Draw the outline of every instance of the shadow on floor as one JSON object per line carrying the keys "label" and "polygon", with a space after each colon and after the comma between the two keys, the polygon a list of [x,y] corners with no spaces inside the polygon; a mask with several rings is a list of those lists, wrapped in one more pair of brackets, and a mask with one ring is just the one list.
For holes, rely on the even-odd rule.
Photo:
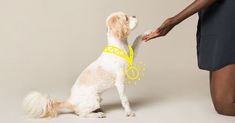
{"label": "shadow on floor", "polygon": [[[132,109],[136,111],[137,110],[141,108],[147,107],[149,105],[153,103],[157,103],[155,102],[162,99],[154,97],[153,97],[142,97],[144,98],[131,99],[130,101],[130,105]],[[117,101],[115,102],[111,102],[107,104],[104,104],[101,106],[103,111],[106,113],[110,111],[119,109],[123,109],[122,104],[121,106],[121,101]]]}

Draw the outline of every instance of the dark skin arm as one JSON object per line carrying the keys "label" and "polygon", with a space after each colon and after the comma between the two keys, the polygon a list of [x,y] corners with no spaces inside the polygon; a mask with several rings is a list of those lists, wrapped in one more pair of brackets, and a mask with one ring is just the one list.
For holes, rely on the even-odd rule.
{"label": "dark skin arm", "polygon": [[155,30],[153,31],[149,34],[144,36],[143,39],[143,40],[147,42],[148,41],[155,38],[159,37],[164,36],[177,25],[183,21],[184,20],[196,13],[209,6],[215,2],[217,1],[215,0],[195,0],[194,2],[187,7],[182,11],[173,17],[169,18],[164,21],[162,25]]}

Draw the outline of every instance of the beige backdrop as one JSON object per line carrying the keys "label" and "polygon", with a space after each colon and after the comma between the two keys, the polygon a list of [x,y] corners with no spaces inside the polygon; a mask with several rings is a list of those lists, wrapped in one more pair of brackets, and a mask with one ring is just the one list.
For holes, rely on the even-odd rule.
{"label": "beige backdrop", "polygon": [[53,97],[60,99],[67,99],[70,89],[80,72],[90,63],[98,57],[107,41],[106,34],[105,19],[110,13],[118,11],[123,11],[131,15],[136,15],[139,21],[139,27],[131,34],[131,39],[147,30],[152,29],[160,25],[164,19],[172,16],[181,10],[193,1],[181,0],[146,0],[142,1],[132,0],[34,0],[0,0],[0,80],[1,84],[0,88],[1,122],[60,122],[113,122],[117,123],[124,122],[130,122],[157,121],[163,123],[170,123],[175,122],[179,123],[198,122],[209,123],[234,122],[234,118],[220,116],[215,113],[209,96],[208,75],[207,71],[201,71],[197,68],[196,53],[196,42],[195,38],[197,19],[196,15],[188,19],[171,31],[167,37],[156,39],[142,45],[138,59],[141,59],[147,66],[146,76],[140,81],[136,85],[128,86],[128,96],[132,105],[133,111],[134,109],[138,117],[130,119],[126,118],[115,89],[109,91],[104,94],[104,101],[102,105],[106,113],[108,118],[100,120],[88,119],[80,119],[74,115],[63,115],[55,119],[47,121],[41,120],[28,120],[22,115],[21,102],[24,95],[33,90],[37,90],[41,92],[50,94]]}

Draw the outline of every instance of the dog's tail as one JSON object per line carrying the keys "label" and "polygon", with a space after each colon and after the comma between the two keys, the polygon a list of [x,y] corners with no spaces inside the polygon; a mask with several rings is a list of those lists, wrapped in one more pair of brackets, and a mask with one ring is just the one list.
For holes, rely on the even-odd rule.
{"label": "dog's tail", "polygon": [[59,113],[63,113],[74,112],[74,107],[71,103],[64,101],[58,101],[50,99],[49,96],[45,95],[40,94],[42,93],[36,92],[30,92],[25,98],[23,102],[23,109],[26,115],[33,118],[45,118],[49,117],[51,118],[56,117]]}

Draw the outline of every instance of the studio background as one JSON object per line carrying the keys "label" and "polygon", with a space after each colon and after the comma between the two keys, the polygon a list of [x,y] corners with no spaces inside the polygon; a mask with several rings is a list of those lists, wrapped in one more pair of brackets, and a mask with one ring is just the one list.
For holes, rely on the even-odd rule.
{"label": "studio background", "polygon": [[108,118],[104,119],[81,119],[74,115],[62,115],[57,118],[50,120],[31,120],[26,118],[22,113],[21,104],[24,96],[29,92],[34,90],[49,94],[52,98],[65,99],[69,96],[70,90],[76,79],[83,69],[96,59],[101,53],[104,47],[107,42],[105,21],[108,15],[117,11],[122,11],[130,15],[136,15],[139,21],[138,27],[132,33],[130,37],[130,42],[139,34],[143,33],[147,30],[157,28],[167,18],[176,14],[194,0],[146,0],[142,1],[130,0],[24,0],[0,0],[0,93],[1,99],[0,104],[1,122],[16,122],[21,123],[32,122],[51,122],[55,123],[64,122],[101,122],[106,123],[110,122],[117,123],[133,122],[140,123],[144,121],[171,123],[196,123],[200,122],[207,123],[231,123],[235,121],[233,117],[227,117],[219,115],[214,111],[209,92],[208,72],[199,70],[197,66],[196,51],[196,36],[197,15],[193,16],[174,28],[166,37],[156,39],[142,45],[138,58],[147,65],[145,76],[135,85],[128,86],[127,93],[131,105],[137,116],[134,118],[126,118],[116,89],[112,89],[104,93],[103,98],[102,106]]}

